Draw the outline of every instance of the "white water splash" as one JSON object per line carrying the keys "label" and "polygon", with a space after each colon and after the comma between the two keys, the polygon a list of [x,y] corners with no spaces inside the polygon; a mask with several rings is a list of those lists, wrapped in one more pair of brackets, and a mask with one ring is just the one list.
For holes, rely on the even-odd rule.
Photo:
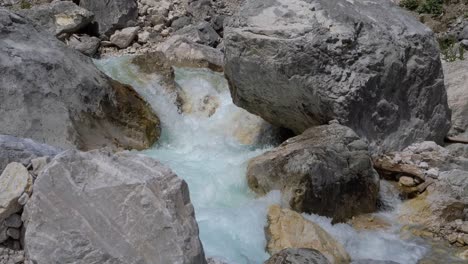
{"label": "white water splash", "polygon": [[[189,91],[191,100],[197,101],[206,94],[216,94],[221,104],[213,116],[207,117],[194,114],[179,114],[174,104],[174,96],[166,93],[157,84],[157,76],[148,76],[140,73],[136,67],[131,65],[128,56],[97,61],[98,66],[113,78],[133,86],[154,108],[161,120],[162,126],[162,136],[157,146],[142,152],[157,159],[171,167],[178,175],[186,180],[189,186],[191,199],[195,207],[196,216],[200,229],[200,235],[206,255],[219,257],[231,263],[247,264],[262,263],[269,257],[265,250],[266,243],[264,233],[267,209],[270,204],[279,203],[280,195],[277,191],[259,200],[248,190],[245,174],[247,160],[264,152],[269,147],[261,148],[241,144],[234,135],[236,131],[250,128],[251,124],[246,124],[245,119],[250,116],[243,110],[233,105],[223,75],[206,70],[177,69],[175,78],[179,84]],[[347,224],[331,225],[330,219],[313,215],[304,216],[317,223],[343,244],[353,259],[391,260],[403,264],[417,263],[427,251],[427,246],[419,245],[421,241],[405,241],[398,236],[399,226],[395,224],[389,231],[357,231]],[[382,199],[389,204],[398,204],[398,199],[390,193]],[[392,223],[396,222],[393,214],[382,214]]]}

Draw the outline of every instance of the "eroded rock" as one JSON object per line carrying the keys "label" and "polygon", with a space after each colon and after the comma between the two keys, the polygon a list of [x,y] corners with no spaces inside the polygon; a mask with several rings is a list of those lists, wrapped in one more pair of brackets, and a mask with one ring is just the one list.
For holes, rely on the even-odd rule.
{"label": "eroded rock", "polygon": [[378,173],[373,169],[367,143],[361,139],[349,128],[336,124],[311,127],[301,135],[289,139],[278,147],[259,156],[249,161],[247,172],[248,183],[250,188],[257,193],[263,195],[272,190],[281,190],[283,198],[283,203],[300,212],[314,213],[330,217],[336,222],[345,220],[359,214],[373,212],[376,208],[376,204],[379,187],[378,182]]}

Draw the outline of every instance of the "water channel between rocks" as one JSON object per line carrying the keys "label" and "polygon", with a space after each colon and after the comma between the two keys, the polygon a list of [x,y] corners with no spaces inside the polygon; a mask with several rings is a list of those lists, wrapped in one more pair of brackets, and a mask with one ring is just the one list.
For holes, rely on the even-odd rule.
{"label": "water channel between rocks", "polygon": [[[159,76],[146,74],[139,71],[138,67],[130,63],[130,57],[113,57],[95,61],[98,67],[113,78],[133,86],[151,105],[161,120],[162,136],[158,143],[152,148],[141,152],[166,164],[188,183],[192,202],[195,208],[196,217],[200,230],[200,236],[206,256],[219,258],[229,263],[248,264],[263,263],[269,256],[265,251],[266,242],[264,232],[268,205],[279,203],[280,195],[277,191],[262,198],[257,198],[248,189],[245,173],[248,160],[268,150],[271,146],[255,144],[245,144],[247,138],[258,132],[256,125],[257,118],[235,106],[232,102],[226,81],[222,74],[203,69],[189,69],[175,68],[176,82],[185,90],[193,109],[191,113],[180,114],[174,102],[174,96],[165,92],[158,82]],[[352,259],[368,259],[393,261],[404,264],[417,263],[426,256],[442,261],[426,242],[411,236],[403,237],[396,219],[396,208],[378,214],[392,224],[388,229],[373,231],[357,231],[347,224],[330,225],[330,219],[314,215],[305,216],[321,226],[345,246]],[[398,208],[399,201],[389,185],[383,184],[381,190],[383,200],[391,207]],[[214,99],[218,107],[212,116],[205,115],[200,107],[205,98]],[[454,263],[448,258],[442,262],[423,262],[426,263]]]}

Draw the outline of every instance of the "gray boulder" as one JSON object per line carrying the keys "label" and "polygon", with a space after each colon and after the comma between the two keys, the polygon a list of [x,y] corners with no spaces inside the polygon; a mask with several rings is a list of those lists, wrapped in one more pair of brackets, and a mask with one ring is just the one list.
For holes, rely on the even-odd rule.
{"label": "gray boulder", "polygon": [[268,259],[264,264],[330,264],[326,257],[322,255],[319,251],[313,249],[299,248],[287,248],[275,254]]}
{"label": "gray boulder", "polygon": [[354,129],[359,135],[368,138],[373,152],[400,149],[414,142],[428,139],[441,142],[450,128],[450,111],[448,107],[437,43],[431,30],[388,0],[351,1],[339,0],[246,0],[237,15],[226,22],[224,34],[225,56],[225,73],[229,81],[232,97],[236,104],[276,125],[292,129],[298,134],[312,126],[324,124],[333,119]]}
{"label": "gray boulder", "polygon": [[121,49],[126,48],[131,44],[136,37],[138,33],[139,27],[129,27],[121,30],[117,30],[110,38],[110,41],[115,45]]}
{"label": "gray boulder", "polygon": [[321,215],[332,217],[335,222],[341,222],[353,216],[364,213],[369,213],[375,211],[379,187],[379,180],[377,172],[373,168],[367,143],[359,138],[351,129],[337,124],[309,128],[301,135],[289,139],[278,147],[250,160],[247,170],[247,175],[249,187],[258,194],[265,194],[272,190],[281,190],[284,204],[299,212],[315,213]]}
{"label": "gray boulder", "polygon": [[201,243],[198,236],[198,228],[194,215],[194,209],[190,201],[188,185],[168,168],[148,157],[129,153],[112,154],[102,151],[81,152],[70,150],[55,157],[43,171],[35,182],[33,195],[25,207],[23,218],[26,228],[24,248],[27,256],[32,262],[37,264],[60,263],[86,264],[93,263],[134,264],[170,263],[190,264],[206,264]]}
{"label": "gray boulder", "polygon": [[60,149],[52,147],[48,145],[38,143],[30,139],[26,139],[5,135],[0,135],[0,174],[8,164],[12,162],[17,162],[22,164],[26,166],[31,163],[31,159],[32,160],[39,157],[51,156],[50,157],[57,155]]}
{"label": "gray boulder", "polygon": [[196,43],[213,47],[216,47],[220,40],[220,36],[218,34],[208,22],[201,22],[197,24],[189,26],[177,31],[175,34],[177,35],[181,35],[192,41]]}
{"label": "gray boulder", "polygon": [[72,35],[69,39],[67,43],[69,47],[73,48],[88,56],[94,56],[97,52],[101,42],[99,38],[86,35]]}
{"label": "gray boulder", "polygon": [[39,142],[63,148],[75,147],[85,150],[107,146],[115,148],[136,149],[143,149],[152,145],[159,137],[159,120],[150,107],[131,87],[112,80],[96,68],[91,59],[71,49],[51,35],[32,25],[25,19],[5,9],[0,9],[0,73],[0,134],[4,134],[33,139]]}
{"label": "gray boulder", "polygon": [[29,9],[23,9],[19,11],[21,15],[23,15],[29,18],[52,34],[58,36],[64,33],[73,33],[86,26],[93,20],[93,14],[87,10],[78,6],[71,1],[56,1],[46,4],[36,5]]}
{"label": "gray boulder", "polygon": [[448,104],[452,111],[452,127],[450,131],[450,135],[455,136],[460,136],[468,140],[468,60],[460,60],[453,62],[449,62],[443,63],[446,88],[447,88]]}
{"label": "gray boulder", "polygon": [[109,1],[95,0],[80,0],[79,5],[95,14],[94,19],[97,33],[103,36],[109,37],[115,30],[124,28],[128,26],[133,22],[136,22],[138,15],[137,0],[113,0]]}

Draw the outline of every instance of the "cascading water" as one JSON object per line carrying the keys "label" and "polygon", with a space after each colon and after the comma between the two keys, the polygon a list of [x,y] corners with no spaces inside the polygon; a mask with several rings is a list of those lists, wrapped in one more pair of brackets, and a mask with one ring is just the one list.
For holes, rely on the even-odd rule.
{"label": "cascading water", "polygon": [[[174,102],[174,95],[168,94],[158,83],[159,76],[145,74],[139,71],[138,67],[130,63],[130,57],[115,57],[95,61],[102,70],[115,79],[131,85],[151,104],[161,121],[162,135],[157,145],[151,149],[141,152],[162,161],[188,182],[192,202],[195,208],[197,221],[200,228],[200,236],[207,256],[217,257],[230,263],[263,263],[269,256],[265,251],[266,242],[264,232],[267,209],[270,204],[280,203],[280,193],[274,192],[262,198],[257,198],[249,191],[245,175],[247,160],[266,151],[269,147],[241,143],[246,135],[258,133],[256,126],[258,119],[233,104],[223,75],[202,69],[175,69],[176,82],[185,90],[193,109],[191,113],[180,113]],[[428,247],[422,240],[401,238],[395,213],[380,213],[392,226],[386,230],[368,231],[357,231],[347,224],[331,225],[330,219],[313,215],[304,215],[320,225],[345,246],[352,259],[388,260],[406,264],[417,263],[428,251]],[[200,113],[200,106],[206,98],[216,98],[216,111],[211,115]],[[383,202],[397,206],[399,200],[388,194],[390,186],[382,185]]]}

